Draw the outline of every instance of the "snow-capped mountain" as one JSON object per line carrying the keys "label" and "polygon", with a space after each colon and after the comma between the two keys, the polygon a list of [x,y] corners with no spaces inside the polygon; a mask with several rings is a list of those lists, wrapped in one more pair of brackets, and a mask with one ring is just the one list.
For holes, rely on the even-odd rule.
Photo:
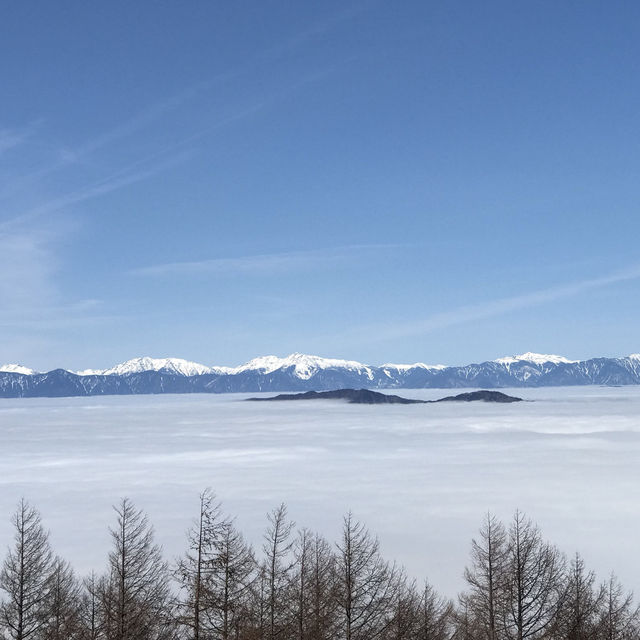
{"label": "snow-capped mountain", "polygon": [[447,368],[446,365],[439,364],[437,365],[431,365],[423,363],[418,363],[411,364],[402,364],[386,363],[380,366],[381,369],[386,369],[405,372],[414,369],[441,370]]}
{"label": "snow-capped mountain", "polygon": [[24,375],[33,375],[39,372],[30,368],[23,366],[19,364],[7,364],[3,365],[0,365],[0,372],[16,373]]}
{"label": "snow-capped mountain", "polygon": [[190,376],[207,374],[215,372],[213,368],[197,363],[178,358],[166,358],[158,359],[145,356],[129,360],[125,362],[103,370],[95,370],[89,369],[77,372],[77,374],[82,376],[93,375],[118,375],[123,376],[146,371],[165,371],[177,375]]}
{"label": "snow-capped mountain", "polygon": [[133,359],[105,370],[86,370],[76,373],[60,369],[41,374],[21,365],[5,365],[0,368],[0,397],[20,397],[168,393],[229,393],[236,392],[329,390],[343,388],[485,388],[578,385],[625,385],[640,384],[640,353],[620,358],[597,358],[575,361],[562,356],[529,353],[463,366],[430,365],[422,363],[373,366],[351,361],[295,353],[285,357],[269,356],[257,358],[237,367],[208,366],[176,358],[157,359],[146,357]]}
{"label": "snow-capped mountain", "polygon": [[254,371],[268,374],[280,370],[293,369],[293,375],[303,380],[309,380],[320,371],[332,369],[348,371],[363,375],[372,380],[373,376],[372,368],[355,361],[332,359],[298,353],[294,353],[286,357],[268,356],[256,358],[236,368],[227,368],[226,372],[232,375],[236,375],[248,371]]}
{"label": "snow-capped mountain", "polygon": [[538,365],[543,365],[547,363],[557,364],[577,362],[558,355],[539,354],[530,352],[524,354],[513,356],[508,356],[496,359],[495,362],[503,364],[513,364],[519,362],[529,362]]}

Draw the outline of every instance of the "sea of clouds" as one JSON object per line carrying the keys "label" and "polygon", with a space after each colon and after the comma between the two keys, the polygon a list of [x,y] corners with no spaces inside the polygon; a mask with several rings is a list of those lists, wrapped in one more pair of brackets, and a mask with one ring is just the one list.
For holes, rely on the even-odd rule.
{"label": "sea of clouds", "polygon": [[[259,545],[266,512],[284,500],[294,521],[336,540],[343,516],[349,509],[380,538],[384,555],[406,566],[411,576],[428,578],[445,594],[453,596],[463,587],[462,575],[471,541],[487,509],[507,520],[518,507],[541,525],[544,535],[569,554],[579,551],[603,579],[614,569],[626,587],[639,589],[640,557],[637,553],[637,533],[640,529],[640,387],[619,388],[577,387],[505,391],[532,401],[514,404],[354,405],[332,401],[281,403],[249,403],[242,394],[0,400],[0,549],[12,543],[9,518],[22,496],[39,507],[55,548],[82,573],[105,567],[113,504],[126,495],[148,513],[169,559],[179,555],[184,547],[184,533],[198,509],[198,493],[207,486],[214,488],[226,509],[254,544]],[[401,391],[405,397],[432,399],[451,394],[441,390]]]}

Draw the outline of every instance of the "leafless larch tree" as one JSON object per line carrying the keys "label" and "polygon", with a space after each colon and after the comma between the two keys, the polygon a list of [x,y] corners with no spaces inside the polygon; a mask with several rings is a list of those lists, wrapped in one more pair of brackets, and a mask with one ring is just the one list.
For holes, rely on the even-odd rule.
{"label": "leafless larch tree", "polygon": [[466,586],[455,604],[426,581],[421,585],[406,576],[411,573],[384,559],[377,539],[349,513],[344,519],[340,539],[334,545],[308,529],[295,530],[283,504],[270,512],[260,555],[255,552],[231,518],[224,514],[212,491],[206,490],[200,496],[198,514],[188,531],[185,553],[171,566],[164,559],[146,515],[125,498],[115,508],[117,521],[111,529],[111,547],[105,572],[78,579],[68,562],[54,555],[39,513],[23,499],[12,517],[14,536],[0,570],[0,640],[640,640],[640,610],[614,575],[601,585],[578,553],[567,563],[563,554],[543,538],[540,529],[521,512],[516,512],[508,527],[490,513],[484,517],[478,534],[472,541],[469,561],[463,575]]}

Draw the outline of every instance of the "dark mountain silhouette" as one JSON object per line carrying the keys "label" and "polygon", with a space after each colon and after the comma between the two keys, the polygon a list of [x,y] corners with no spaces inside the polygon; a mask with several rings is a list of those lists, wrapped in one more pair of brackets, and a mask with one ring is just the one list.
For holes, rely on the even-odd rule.
{"label": "dark mountain silhouette", "polygon": [[432,402],[464,402],[479,401],[499,403],[510,403],[522,401],[522,398],[511,396],[498,391],[480,390],[479,391],[462,393],[454,396],[448,396]]}
{"label": "dark mountain silhouette", "polygon": [[332,400],[345,400],[353,404],[426,404],[444,402],[468,402],[477,401],[503,403],[520,402],[521,398],[510,396],[500,392],[483,390],[445,397],[434,401],[429,401],[414,399],[410,399],[395,395],[391,395],[365,389],[340,389],[336,390],[320,392],[312,391],[294,394],[282,394],[273,397],[259,398],[248,398],[247,401],[280,401],[303,400],[317,400],[321,399]]}
{"label": "dark mountain silhouette", "polygon": [[425,401],[414,399],[409,399],[394,395],[390,395],[365,389],[338,389],[338,390],[318,392],[312,391],[294,394],[281,394],[275,397],[259,398],[249,398],[248,401],[279,401],[302,400],[317,400],[321,399],[332,400],[346,400],[350,403],[355,404],[424,404]]}

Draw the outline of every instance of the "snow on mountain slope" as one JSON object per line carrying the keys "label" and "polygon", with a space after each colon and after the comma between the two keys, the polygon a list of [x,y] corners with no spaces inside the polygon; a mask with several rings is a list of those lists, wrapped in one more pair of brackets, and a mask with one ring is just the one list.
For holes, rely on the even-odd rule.
{"label": "snow on mountain slope", "polygon": [[303,380],[308,380],[321,370],[332,369],[341,369],[360,374],[366,375],[369,379],[373,379],[373,372],[371,368],[358,362],[336,359],[331,359],[297,353],[282,358],[275,356],[267,356],[254,359],[238,367],[227,369],[227,373],[237,374],[249,371],[255,371],[264,374],[272,373],[279,370],[293,367],[295,376]]}
{"label": "snow on mountain slope", "polygon": [[0,372],[18,373],[25,375],[33,375],[39,372],[30,368],[17,364],[6,364],[0,366]]}
{"label": "snow on mountain slope", "polygon": [[[371,380],[381,374],[387,377],[395,375],[403,376],[413,371],[429,371],[435,373],[446,370],[463,369],[465,367],[453,367],[440,364],[433,365],[420,362],[410,364],[386,363],[379,366],[369,366],[356,361],[328,358],[298,353],[294,353],[285,357],[269,356],[255,358],[246,363],[235,367],[221,366],[208,366],[178,358],[161,358],[141,357],[132,359],[107,369],[89,369],[73,372],[80,376],[97,375],[124,375],[149,371],[166,371],[176,375],[189,376],[208,374],[227,375],[235,375],[250,372],[269,374],[293,367],[293,375],[302,380],[308,380],[322,370],[337,370],[366,377]],[[579,366],[589,361],[573,360],[557,355],[528,352],[518,355],[501,357],[489,362],[481,363],[483,366],[500,365],[507,371],[511,371],[511,365],[531,365],[530,375],[539,375],[545,372],[549,366],[570,364]],[[0,365],[0,373],[17,373],[25,375],[35,375],[40,372],[19,364]],[[640,364],[640,352],[623,357],[611,359],[635,370]],[[467,367],[476,367],[479,365],[467,365]]]}
{"label": "snow on mountain slope", "polygon": [[514,364],[520,362],[527,362],[538,365],[543,365],[548,363],[555,364],[568,364],[577,362],[579,361],[570,360],[562,356],[547,354],[541,354],[530,352],[528,352],[523,354],[514,356],[508,356],[496,359],[494,362],[506,365]]}
{"label": "snow on mountain slope", "polygon": [[393,369],[399,372],[405,372],[414,369],[439,370],[447,369],[447,366],[442,364],[432,365],[427,364],[418,362],[420,363],[408,364],[403,364],[385,363],[378,368],[385,370],[386,369]]}
{"label": "snow on mountain slope", "polygon": [[126,375],[148,371],[167,371],[176,375],[190,376],[206,374],[216,372],[213,368],[197,363],[178,358],[167,358],[159,359],[148,357],[141,357],[132,359],[108,369],[102,370],[95,370],[89,369],[76,372],[80,375]]}
{"label": "snow on mountain slope", "polygon": [[[211,367],[175,358],[158,359],[137,358],[105,370],[84,370],[78,375],[60,368],[42,374],[16,364],[0,366],[0,397],[58,397],[158,393],[231,393],[235,392],[331,390],[341,388],[454,388],[471,387],[482,388],[560,386],[598,384],[603,385],[640,385],[640,354],[616,358],[603,357],[577,361],[571,361],[561,356],[528,353],[496,360],[459,366],[427,365],[423,363],[408,365],[390,363],[382,366],[369,366],[353,361],[325,358],[295,353],[283,358],[271,356],[258,358],[238,367]],[[170,376],[148,375],[159,371],[175,374]],[[103,374],[95,377],[86,377],[91,374]]]}
{"label": "snow on mountain slope", "polygon": [[626,368],[630,371],[635,375],[640,376],[640,354],[631,354],[627,357],[621,359],[622,366]]}

